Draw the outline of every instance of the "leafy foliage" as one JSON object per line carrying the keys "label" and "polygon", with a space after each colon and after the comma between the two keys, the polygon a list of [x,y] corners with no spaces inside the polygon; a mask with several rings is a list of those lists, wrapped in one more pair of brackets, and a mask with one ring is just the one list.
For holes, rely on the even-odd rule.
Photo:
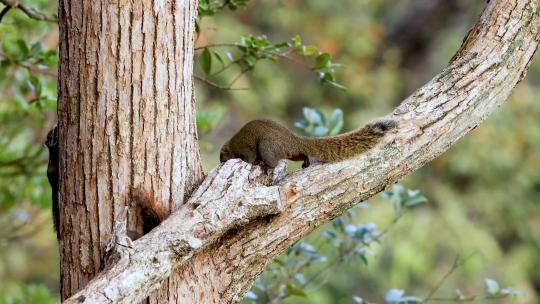
{"label": "leafy foliage", "polygon": [[199,18],[207,16],[214,16],[218,11],[226,8],[231,10],[235,10],[239,8],[244,8],[248,4],[249,0],[202,0],[198,2],[198,14]]}
{"label": "leafy foliage", "polygon": [[[254,36],[250,35],[241,37],[239,43],[207,45],[195,48],[202,51],[198,58],[201,69],[204,73],[206,82],[219,88],[232,89],[234,84],[240,76],[249,71],[253,70],[258,62],[262,60],[276,61],[280,59],[288,60],[312,71],[316,73],[321,83],[325,84],[329,84],[341,89],[346,88],[336,81],[335,69],[341,65],[332,62],[331,57],[328,53],[322,52],[316,47],[312,45],[304,45],[301,39],[298,35],[285,42],[271,43],[265,35]],[[226,87],[214,84],[210,79],[235,66],[239,68],[240,71]],[[295,54],[302,57],[310,59],[311,58],[313,62],[311,66],[293,57]],[[228,48],[236,49],[236,52],[226,51],[217,51],[216,48]]]}
{"label": "leafy foliage", "polygon": [[33,284],[22,288],[21,295],[16,297],[12,297],[0,298],[0,304],[31,304],[35,303],[46,304],[51,304],[58,303],[58,299],[51,295],[50,291],[45,287],[41,285],[33,285]]}
{"label": "leafy foliage", "polygon": [[343,126],[343,111],[340,109],[335,109],[327,120],[325,116],[319,109],[306,107],[303,109],[303,113],[304,119],[300,120],[295,123],[295,127],[299,128],[306,134],[314,137],[318,137],[328,135],[335,135],[339,133]]}
{"label": "leafy foliage", "polygon": [[421,195],[419,190],[410,190],[406,189],[401,185],[394,185],[391,190],[383,192],[382,195],[385,199],[391,202],[394,208],[394,211],[398,216],[401,215],[405,208],[408,208],[427,202],[427,198]]}
{"label": "leafy foliage", "polygon": [[[48,130],[54,123],[57,96],[56,73],[58,62],[57,39],[44,39],[58,27],[52,23],[33,20],[19,10],[11,9],[4,17],[0,25],[0,97],[0,282],[0,303],[58,303],[58,298],[48,290],[57,291],[57,251],[49,214],[51,196],[45,173],[47,160],[46,150],[42,145]],[[25,5],[38,9],[49,15],[56,8],[48,1],[23,1]]]}
{"label": "leafy foliage", "polygon": [[[361,202],[354,208],[347,210],[346,215],[335,218],[331,223],[321,228],[323,237],[316,238],[317,246],[305,240],[300,241],[288,249],[285,254],[275,260],[268,270],[257,279],[251,290],[246,293],[244,302],[259,303],[280,303],[289,298],[301,297],[309,300],[309,291],[314,286],[321,287],[329,280],[330,276],[329,272],[345,264],[349,265],[355,263],[367,267],[375,245],[380,245],[383,237],[391,230],[406,211],[414,207],[427,202],[427,198],[421,195],[419,190],[406,189],[403,185],[397,184],[386,191],[382,192],[380,196],[392,205],[394,212],[394,219],[384,230],[379,231],[375,223],[357,224],[358,210],[368,208],[368,202]],[[467,296],[459,293],[457,297],[445,298],[434,298],[430,296],[441,286],[435,286],[429,297],[423,297],[406,295],[405,290],[399,289],[389,289],[384,296],[384,303],[393,304],[420,304],[429,302],[433,300],[444,301],[467,302],[476,299],[488,300],[506,298],[512,296],[523,296],[523,292],[514,290],[510,287],[501,290],[498,283],[491,279],[485,279],[487,293],[483,295]],[[343,112],[339,109],[335,109],[328,119],[320,109],[308,108],[303,108],[304,119],[296,122],[295,126],[301,129],[310,136],[323,136],[339,133],[343,124]],[[366,304],[371,303],[356,295],[352,298],[355,303]],[[443,277],[442,284],[453,271],[465,262],[454,266],[448,274]],[[324,253],[319,248],[332,248]]]}

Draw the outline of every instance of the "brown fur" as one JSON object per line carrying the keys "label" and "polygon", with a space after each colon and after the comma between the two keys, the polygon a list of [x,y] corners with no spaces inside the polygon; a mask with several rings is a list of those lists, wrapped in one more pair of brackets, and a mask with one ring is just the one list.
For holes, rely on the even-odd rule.
{"label": "brown fur", "polygon": [[233,158],[239,158],[249,163],[255,163],[262,160],[268,167],[274,168],[280,159],[303,160],[305,166],[309,165],[309,159],[324,162],[334,162],[346,159],[362,153],[374,147],[384,136],[390,130],[397,128],[398,124],[393,120],[387,120],[379,121],[340,135],[316,138],[298,136],[276,122],[269,120],[255,120],[247,123],[221,148],[220,161],[224,162]]}
{"label": "brown fur", "polygon": [[154,197],[151,193],[145,191],[140,188],[133,189],[133,200],[140,211],[143,222],[143,235],[147,233],[157,226],[165,219],[169,216],[170,213],[168,209],[163,207],[157,203]]}
{"label": "brown fur", "polygon": [[56,232],[58,241],[60,238],[59,217],[60,215],[58,195],[59,189],[59,153],[58,132],[58,128],[56,125],[47,135],[45,144],[48,148],[49,152],[49,158],[47,170],[47,175],[49,182],[51,186],[52,194],[52,204],[53,220],[54,228]]}

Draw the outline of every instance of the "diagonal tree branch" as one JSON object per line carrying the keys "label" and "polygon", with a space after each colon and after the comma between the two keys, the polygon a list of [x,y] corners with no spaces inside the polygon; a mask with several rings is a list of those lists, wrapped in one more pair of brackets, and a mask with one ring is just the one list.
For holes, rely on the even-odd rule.
{"label": "diagonal tree branch", "polygon": [[51,16],[44,14],[37,10],[33,8],[26,5],[19,0],[0,0],[6,7],[2,11],[0,14],[0,22],[5,14],[10,10],[8,9],[17,8],[23,12],[29,17],[36,20],[42,21],[53,22],[55,23],[59,20],[55,16]]}
{"label": "diagonal tree branch", "polygon": [[285,211],[269,222],[257,221],[248,225],[237,234],[192,257],[189,262],[180,268],[182,284],[174,287],[179,291],[178,298],[187,303],[199,302],[202,294],[206,303],[233,303],[240,300],[256,278],[274,258],[311,231],[360,201],[368,199],[387,185],[412,172],[444,152],[461,137],[476,126],[505,101],[514,87],[524,76],[538,46],[540,23],[539,0],[491,0],[455,57],[448,67],[404,101],[391,115],[400,121],[401,127],[388,147],[342,163],[319,165],[297,172],[283,180],[280,184],[286,194]]}
{"label": "diagonal tree branch", "polygon": [[[403,102],[389,116],[399,121],[400,127],[396,133],[389,135],[382,148],[340,163],[316,165],[287,176],[271,186],[264,186],[248,177],[252,174],[259,176],[260,169],[238,161],[230,161],[212,173],[196,192],[190,202],[197,201],[202,205],[213,206],[215,198],[229,204],[225,212],[219,208],[213,212],[223,217],[206,218],[208,227],[226,227],[211,237],[202,238],[197,250],[192,248],[174,255],[176,242],[189,237],[188,233],[198,230],[189,217],[190,203],[182,208],[153,232],[136,241],[128,262],[104,273],[65,303],[131,303],[149,293],[177,266],[183,281],[178,285],[168,287],[175,288],[182,303],[234,303],[239,301],[255,279],[273,259],[302,237],[329,220],[339,215],[358,202],[369,198],[400,178],[414,171],[445,151],[460,138],[476,126],[505,101],[514,87],[524,76],[538,46],[540,26],[540,0],[492,0],[448,67]],[[258,194],[257,203],[272,204],[280,200],[284,205],[284,210],[277,216],[252,221],[242,229],[221,238],[216,235],[228,231],[227,212],[235,213],[246,202],[252,200],[254,194]],[[227,187],[213,187],[213,176],[227,176]],[[106,288],[96,291],[97,282],[111,280]],[[148,268],[141,257],[142,253],[155,264]],[[134,261],[144,263],[138,268],[130,264]],[[233,178],[229,171],[242,172]],[[254,217],[243,217],[243,223]],[[214,214],[208,207],[205,214]]]}

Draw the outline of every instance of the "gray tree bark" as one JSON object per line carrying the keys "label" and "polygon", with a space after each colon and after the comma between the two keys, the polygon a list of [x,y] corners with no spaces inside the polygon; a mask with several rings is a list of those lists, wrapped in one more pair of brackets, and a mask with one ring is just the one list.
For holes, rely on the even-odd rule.
{"label": "gray tree bark", "polygon": [[[180,279],[172,289],[177,295],[168,302],[185,303],[237,303],[255,279],[274,258],[298,240],[322,224],[339,215],[358,202],[369,198],[400,178],[414,171],[445,151],[460,138],[480,123],[506,100],[512,90],[523,78],[538,46],[540,26],[540,0],[491,0],[477,23],[466,38],[462,46],[446,69],[404,101],[388,116],[401,124],[396,132],[387,136],[384,143],[378,148],[352,159],[338,163],[316,165],[277,179],[273,183],[261,185],[259,178],[249,179],[250,175],[258,176],[258,168],[233,159],[215,170],[195,193],[192,200],[153,232],[134,242],[130,251],[120,261],[143,255],[150,258],[176,254],[176,260],[159,270],[147,268],[146,277],[134,284],[112,283],[107,287],[122,291],[119,297],[100,297],[104,292],[93,289],[103,278],[114,279],[118,274],[113,267],[99,276],[70,300],[82,303],[128,303],[125,299],[138,299],[148,294],[152,289],[164,285],[163,280],[172,270]],[[227,216],[222,217],[221,208],[206,208],[203,215],[217,236],[205,238],[185,252],[177,252],[175,246],[163,246],[164,241],[198,236],[196,223],[181,225],[180,214],[188,214],[189,209],[212,204],[225,195],[232,198],[233,206],[254,203],[269,206],[281,202],[284,209],[279,215],[253,220],[253,213],[237,223],[249,222],[244,228],[232,230],[222,223],[231,219]],[[142,273],[135,267],[126,267],[122,275]],[[245,171],[248,178],[238,178],[232,173]],[[182,226],[182,237],[175,231],[175,225]],[[253,201],[253,193],[267,193],[260,197]],[[267,210],[256,214],[261,215],[272,213]],[[214,181],[215,176],[222,176],[222,180]],[[221,186],[216,187],[208,186],[216,182]]]}

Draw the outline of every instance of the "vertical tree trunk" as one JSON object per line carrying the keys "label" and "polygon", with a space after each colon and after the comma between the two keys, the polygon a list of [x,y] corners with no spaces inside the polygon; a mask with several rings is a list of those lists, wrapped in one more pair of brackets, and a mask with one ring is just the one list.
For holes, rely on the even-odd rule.
{"label": "vertical tree trunk", "polygon": [[[72,1],[60,0],[59,4],[60,48],[58,115],[59,119],[60,171],[60,207],[61,298],[65,299],[82,287],[103,267],[103,250],[112,233],[113,221],[125,207],[129,205],[128,230],[140,230],[141,222],[132,201],[133,189],[140,188],[152,194],[158,203],[171,209],[183,203],[185,196],[202,177],[197,141],[192,76],[194,23],[196,15],[196,1],[150,0],[135,1],[121,0]],[[177,279],[174,275],[149,301],[153,303],[175,301]]]}

